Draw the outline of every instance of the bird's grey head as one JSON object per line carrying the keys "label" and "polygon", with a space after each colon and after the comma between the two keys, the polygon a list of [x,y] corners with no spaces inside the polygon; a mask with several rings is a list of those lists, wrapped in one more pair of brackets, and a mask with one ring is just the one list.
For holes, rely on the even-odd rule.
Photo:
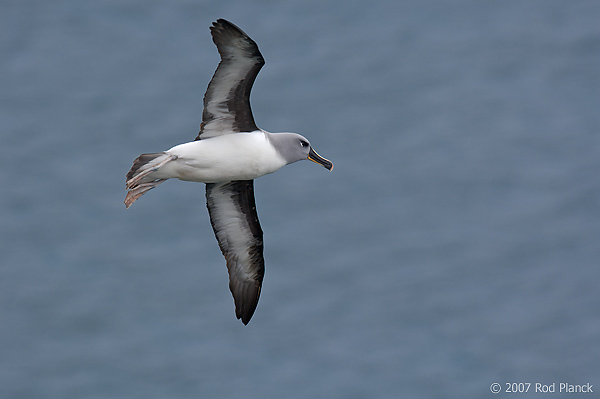
{"label": "bird's grey head", "polygon": [[332,162],[320,156],[312,147],[307,139],[301,135],[294,133],[269,133],[268,137],[270,141],[286,162],[288,164],[306,159],[310,160],[322,166],[331,171],[334,168]]}

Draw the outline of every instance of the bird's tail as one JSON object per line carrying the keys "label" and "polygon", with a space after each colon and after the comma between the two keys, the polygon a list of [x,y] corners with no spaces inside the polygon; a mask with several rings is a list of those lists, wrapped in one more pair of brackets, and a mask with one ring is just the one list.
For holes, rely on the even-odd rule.
{"label": "bird's tail", "polygon": [[169,162],[177,157],[163,152],[161,153],[156,153],[142,154],[135,159],[132,167],[126,176],[126,186],[128,190],[125,201],[126,208],[128,208],[139,198],[148,191],[166,180],[165,178],[157,178],[152,174]]}

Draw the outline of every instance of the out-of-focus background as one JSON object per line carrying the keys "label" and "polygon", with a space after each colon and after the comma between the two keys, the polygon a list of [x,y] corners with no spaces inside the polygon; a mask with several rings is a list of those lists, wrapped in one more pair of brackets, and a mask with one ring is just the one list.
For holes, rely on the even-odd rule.
{"label": "out-of-focus background", "polygon": [[[600,291],[600,3],[596,1],[339,1],[199,1],[29,0],[0,2],[0,398],[374,398],[492,398],[491,383],[521,382],[599,384]],[[297,163],[256,181],[256,201],[265,235],[266,274],[259,307],[248,327],[236,320],[224,262],[207,218],[203,184],[170,181],[153,190],[126,212],[124,176],[137,154],[164,150],[195,138],[200,123],[203,94],[219,59],[207,27],[218,18],[230,19],[256,40],[267,62],[256,82],[251,100],[257,125],[269,131],[295,131],[307,136],[319,153],[335,162],[333,173],[308,162]]]}

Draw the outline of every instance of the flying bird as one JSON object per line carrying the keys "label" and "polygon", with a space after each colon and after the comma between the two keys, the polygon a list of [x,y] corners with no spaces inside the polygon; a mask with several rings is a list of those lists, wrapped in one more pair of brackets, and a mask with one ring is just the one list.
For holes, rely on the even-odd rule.
{"label": "flying bird", "polygon": [[270,133],[257,127],[252,114],[249,99],[251,89],[257,75],[264,64],[264,60],[255,42],[237,26],[223,19],[218,19],[210,28],[212,38],[219,52],[221,60],[209,84],[204,97],[204,105],[200,130],[194,141],[178,145],[164,152],[141,154],[134,162],[126,177],[127,192],[125,202],[127,209],[144,194],[168,179],[175,178],[186,181],[206,183],[206,202],[212,227],[220,248],[225,258],[229,276],[229,287],[234,298],[236,317],[246,325],[254,314],[259,298],[264,274],[263,233],[259,222],[255,204],[253,180],[276,171],[287,164],[306,159],[313,161],[329,170],[333,168],[332,162],[320,156],[304,136],[294,133]]}

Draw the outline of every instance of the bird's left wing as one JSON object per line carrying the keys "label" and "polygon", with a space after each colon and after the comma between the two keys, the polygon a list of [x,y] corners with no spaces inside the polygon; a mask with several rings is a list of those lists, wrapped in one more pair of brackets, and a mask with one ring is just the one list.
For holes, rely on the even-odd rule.
{"label": "bird's left wing", "polygon": [[204,97],[204,106],[200,131],[196,140],[208,138],[224,134],[239,132],[251,132],[258,129],[254,121],[249,100],[251,88],[258,73],[265,63],[256,43],[237,26],[223,19],[218,19],[210,29],[213,39],[221,56],[221,60],[209,84]]}
{"label": "bird's left wing", "polygon": [[220,183],[212,183],[206,184],[206,200],[212,226],[222,252],[226,260],[229,276],[229,286],[234,298],[237,318],[245,324],[249,322],[256,308],[259,299],[264,272],[263,243],[263,234],[256,211],[252,180]]}

